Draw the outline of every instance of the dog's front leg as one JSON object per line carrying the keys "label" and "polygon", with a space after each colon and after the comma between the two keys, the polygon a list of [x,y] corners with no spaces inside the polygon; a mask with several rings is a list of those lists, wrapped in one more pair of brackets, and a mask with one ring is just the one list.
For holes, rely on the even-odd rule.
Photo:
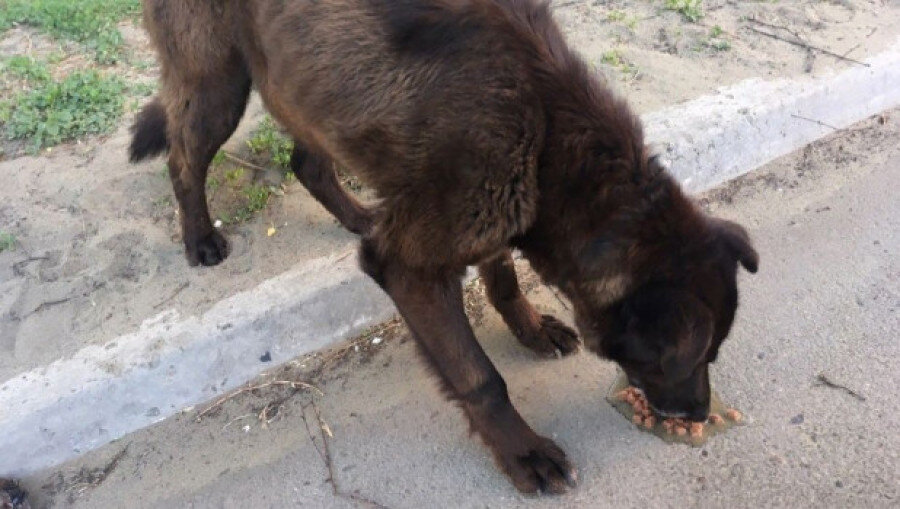
{"label": "dog's front leg", "polygon": [[440,377],[449,396],[459,402],[470,420],[472,429],[479,434],[493,453],[498,463],[519,490],[528,493],[542,492],[561,493],[575,484],[577,475],[564,453],[556,444],[534,432],[511,404],[504,381],[477,341],[464,312],[460,277],[461,270],[431,269],[412,269],[386,257],[381,259],[365,240],[360,256],[364,270],[377,281],[392,298],[424,354]]}

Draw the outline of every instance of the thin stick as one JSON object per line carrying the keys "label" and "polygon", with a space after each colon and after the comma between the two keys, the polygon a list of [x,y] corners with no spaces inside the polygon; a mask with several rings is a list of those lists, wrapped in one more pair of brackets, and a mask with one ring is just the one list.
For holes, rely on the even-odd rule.
{"label": "thin stick", "polygon": [[746,26],[747,29],[759,34],[797,46],[809,50],[813,50],[834,57],[834,58],[846,61],[867,67],[871,67],[872,65],[852,58],[846,57],[828,50],[800,41],[795,41],[781,37],[781,36],[761,30],[751,26]]}
{"label": "thin stick", "polygon": [[322,417],[319,408],[313,400],[312,405],[317,419],[319,423],[320,435],[323,444],[324,458],[329,474],[328,480],[332,487],[333,495],[340,497],[348,498],[375,508],[382,509],[388,509],[379,503],[354,493],[349,493],[342,491],[339,487],[335,476],[328,438],[332,435],[329,427]]}
{"label": "thin stick", "polygon": [[842,57],[845,57],[854,51],[862,45],[859,43],[857,44],[845,52],[843,53]]}
{"label": "thin stick", "polygon": [[798,41],[805,42],[804,38],[796,31],[788,27],[783,25],[779,25],[766,22],[753,17],[749,21],[753,22],[762,26],[768,27],[770,28],[783,30],[787,32],[796,37]]}
{"label": "thin stick", "polygon": [[276,380],[260,384],[246,387],[245,387],[223,396],[218,399],[208,407],[199,413],[196,418],[196,422],[200,422],[205,415],[226,402],[242,394],[274,386],[288,386],[294,389],[312,389],[320,395],[324,395],[319,388],[311,384],[305,382],[284,380]]}
{"label": "thin stick", "polygon": [[812,122],[824,127],[827,127],[834,130],[839,130],[839,128],[826,123],[819,120],[808,118],[800,115],[792,114],[791,113],[791,117],[807,121]]}
{"label": "thin stick", "polygon": [[266,171],[267,168],[254,164],[248,161],[242,159],[226,151],[222,151],[225,157],[235,163],[255,169],[259,171]]}
{"label": "thin stick", "polygon": [[168,297],[153,306],[154,309],[157,309],[166,303],[173,299],[185,289],[190,285],[186,282],[181,285]]}
{"label": "thin stick", "polygon": [[229,426],[238,421],[241,420],[254,416],[254,414],[246,414],[235,418],[231,420],[223,426],[222,431],[226,431]]}
{"label": "thin stick", "polygon": [[837,383],[831,380],[824,374],[818,374],[816,379],[817,381],[816,385],[826,386],[830,388],[842,390],[851,396],[855,398],[860,401],[866,401],[866,397],[847,387],[843,385]]}

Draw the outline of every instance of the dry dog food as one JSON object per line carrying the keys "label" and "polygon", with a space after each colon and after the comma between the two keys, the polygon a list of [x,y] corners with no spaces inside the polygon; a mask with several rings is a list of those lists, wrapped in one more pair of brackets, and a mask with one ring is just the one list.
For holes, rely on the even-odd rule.
{"label": "dry dog food", "polygon": [[[656,425],[656,418],[653,414],[648,402],[640,390],[633,387],[628,387],[616,393],[616,399],[623,401],[631,405],[634,412],[632,422],[636,425],[651,429]],[[693,438],[703,438],[706,424],[715,425],[724,424],[725,420],[722,416],[716,413],[711,413],[706,423],[694,422],[679,418],[670,418],[662,420],[661,424],[666,433],[681,436],[689,435]],[[736,423],[741,421],[743,415],[737,410],[732,408],[725,411],[725,418]]]}
{"label": "dry dog food", "polygon": [[678,418],[662,418],[654,414],[648,402],[640,390],[630,386],[625,375],[621,373],[607,394],[607,399],[611,405],[642,430],[652,433],[667,442],[680,442],[697,446],[702,444],[712,435],[723,432],[743,421],[744,417],[737,409],[725,407],[714,390],[711,396],[711,412],[706,422],[695,422]]}

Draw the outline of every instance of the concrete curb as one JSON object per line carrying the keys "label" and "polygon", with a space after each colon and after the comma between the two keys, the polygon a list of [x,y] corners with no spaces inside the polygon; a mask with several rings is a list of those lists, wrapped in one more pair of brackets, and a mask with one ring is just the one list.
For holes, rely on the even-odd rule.
{"label": "concrete curb", "polygon": [[72,357],[16,377],[0,386],[0,476],[17,477],[64,461],[172,415],[193,404],[210,399],[239,386],[268,368],[288,361],[301,354],[325,348],[390,318],[394,312],[393,304],[369,278],[359,271],[352,251],[341,256],[313,260],[222,301],[200,316],[182,317],[172,309],[145,322],[138,331],[122,336],[102,346],[88,346]]}
{"label": "concrete curb", "polygon": [[900,104],[900,39],[890,49],[866,61],[868,67],[856,66],[832,75],[814,79],[764,81],[760,79],[752,79],[721,89],[719,93],[645,115],[643,119],[648,141],[662,143],[664,157],[671,171],[690,192],[705,190],[753,170],[780,156],[785,155],[828,134]]}
{"label": "concrete curb", "polygon": [[[235,388],[272,366],[339,342],[389,318],[395,311],[387,297],[358,268],[353,251],[307,262],[248,291],[231,296],[199,316],[182,317],[173,309],[145,322],[140,329],[101,346],[89,346],[73,356],[20,375],[0,385],[0,476],[20,476],[57,464]],[[765,81],[753,80],[723,89],[719,93],[644,116],[649,141],[666,140],[663,152],[673,173],[692,191],[700,191],[750,171],[827,134],[900,104],[900,41],[888,51],[868,60],[870,67],[855,67],[821,79]]]}

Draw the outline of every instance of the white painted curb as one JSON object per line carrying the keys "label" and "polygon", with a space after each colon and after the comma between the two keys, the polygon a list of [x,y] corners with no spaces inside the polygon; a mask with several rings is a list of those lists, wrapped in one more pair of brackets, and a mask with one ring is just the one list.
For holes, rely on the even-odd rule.
{"label": "white painted curb", "polygon": [[353,251],[341,257],[319,258],[266,281],[254,289],[227,298],[199,316],[180,317],[173,309],[145,322],[137,332],[121,336],[103,346],[89,346],[69,358],[15,377],[0,387],[0,476],[17,477],[61,462],[172,415],[182,409],[234,389],[266,369],[358,334],[369,326],[388,320],[395,313],[392,303],[370,279],[359,271]]}
{"label": "white painted curb", "polygon": [[[102,346],[89,346],[71,357],[22,374],[0,385],[0,476],[18,477],[62,462],[241,385],[269,367],[337,343],[389,318],[395,310],[389,300],[358,268],[355,255],[348,254],[309,261],[248,291],[227,298],[199,316],[180,317],[173,309],[145,322],[137,332],[122,336]],[[665,142],[664,153],[671,170],[691,191],[703,190],[745,173],[834,131],[900,104],[900,41],[890,50],[869,60],[870,67],[856,67],[816,80],[747,81],[710,96],[644,116],[648,141]],[[268,351],[270,362],[260,360]]]}
{"label": "white painted curb", "polygon": [[647,140],[665,146],[663,154],[671,171],[690,192],[705,190],[753,170],[781,156],[794,151],[828,134],[900,104],[900,39],[889,50],[867,60],[869,67],[856,66],[832,75],[815,79],[765,81],[760,79],[752,79],[722,89],[716,94],[648,114],[643,117]]}

